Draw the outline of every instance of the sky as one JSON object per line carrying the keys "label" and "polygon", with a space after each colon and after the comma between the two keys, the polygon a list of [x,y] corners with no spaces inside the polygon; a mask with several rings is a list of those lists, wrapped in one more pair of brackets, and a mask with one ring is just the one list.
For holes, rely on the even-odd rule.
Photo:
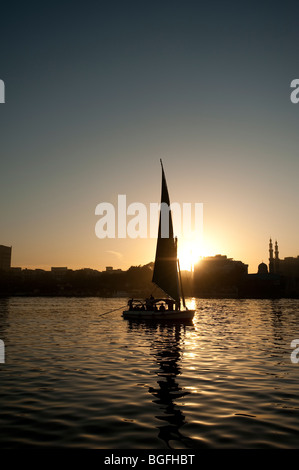
{"label": "sky", "polygon": [[160,157],[163,161],[171,202],[203,203],[203,236],[191,242],[179,240],[183,263],[186,250],[194,257],[221,254],[249,264],[249,272],[256,272],[259,262],[268,262],[268,244],[270,236],[278,241],[280,258],[299,255],[298,181],[299,105],[291,102],[291,81],[299,77],[298,54],[299,50],[298,3],[294,1],[150,1],[105,1],[15,2],[1,7],[0,54],[0,78],[5,82],[5,103],[0,105],[0,244],[12,246],[12,266],[49,269],[53,266],[66,266],[71,269],[90,268],[102,270],[107,266],[126,269],[133,265],[143,265],[155,259],[155,238],[98,238],[94,229],[100,217],[94,213],[98,204],[108,202],[117,207],[118,195],[126,195],[127,204],[138,202],[147,206],[160,200],[161,182]]}

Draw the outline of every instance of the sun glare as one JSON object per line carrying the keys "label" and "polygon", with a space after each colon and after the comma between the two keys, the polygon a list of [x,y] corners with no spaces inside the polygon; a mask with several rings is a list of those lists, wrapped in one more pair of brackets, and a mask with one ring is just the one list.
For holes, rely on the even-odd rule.
{"label": "sun glare", "polygon": [[199,246],[194,243],[188,242],[183,242],[178,247],[178,256],[180,264],[180,269],[183,270],[193,271],[194,267],[195,264],[199,261],[201,256],[202,256],[201,251]]}
{"label": "sun glare", "polygon": [[205,257],[214,255],[212,247],[203,240],[202,240],[201,244],[198,240],[190,239],[181,239],[178,244],[178,256],[180,264],[180,269],[182,270],[193,271],[195,266],[201,259]]}

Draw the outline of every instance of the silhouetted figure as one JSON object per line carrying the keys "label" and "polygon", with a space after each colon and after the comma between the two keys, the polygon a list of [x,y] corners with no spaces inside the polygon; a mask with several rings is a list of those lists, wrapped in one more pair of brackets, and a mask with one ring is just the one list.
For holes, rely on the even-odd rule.
{"label": "silhouetted figure", "polygon": [[129,310],[133,310],[133,298],[128,301]]}
{"label": "silhouetted figure", "polygon": [[153,295],[149,295],[151,296],[148,298],[146,298],[146,310],[151,310],[153,309],[154,299]]}

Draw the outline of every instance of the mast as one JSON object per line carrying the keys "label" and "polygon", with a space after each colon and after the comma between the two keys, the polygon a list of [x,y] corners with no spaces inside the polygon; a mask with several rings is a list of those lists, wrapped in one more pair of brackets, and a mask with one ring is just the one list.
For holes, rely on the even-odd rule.
{"label": "mast", "polygon": [[185,303],[185,299],[183,290],[183,286],[181,274],[179,258],[177,258],[178,272],[179,273],[180,287],[181,293],[183,304],[184,307],[187,308]]}

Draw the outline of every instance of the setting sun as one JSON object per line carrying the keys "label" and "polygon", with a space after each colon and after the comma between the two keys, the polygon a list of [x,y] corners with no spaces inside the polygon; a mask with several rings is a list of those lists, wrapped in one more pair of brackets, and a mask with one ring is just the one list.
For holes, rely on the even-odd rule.
{"label": "setting sun", "polygon": [[184,241],[179,244],[178,249],[178,256],[181,270],[184,270],[193,271],[194,267],[194,266],[199,260],[202,255],[200,245],[198,245],[198,243]]}
{"label": "setting sun", "polygon": [[211,245],[205,241],[204,236],[202,240],[191,238],[183,238],[178,241],[178,257],[180,264],[180,269],[183,270],[193,271],[194,267],[202,258],[215,255],[214,251]]}

